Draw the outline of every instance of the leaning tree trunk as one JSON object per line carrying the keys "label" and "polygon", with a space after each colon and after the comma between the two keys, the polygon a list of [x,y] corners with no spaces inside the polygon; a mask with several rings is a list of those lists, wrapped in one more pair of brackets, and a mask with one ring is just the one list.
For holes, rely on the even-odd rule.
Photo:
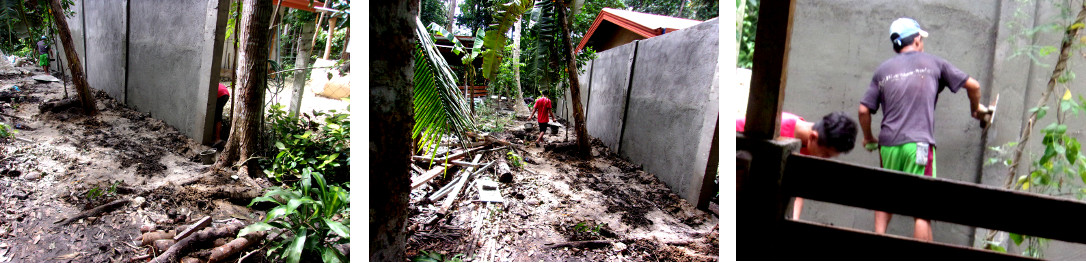
{"label": "leaning tree trunk", "polygon": [[70,31],[59,0],[53,0],[49,2],[52,14],[62,42],[68,62],[68,66],[72,73],[72,81],[77,90],[83,110],[84,114],[93,115],[97,114],[95,99],[90,90],[79,59],[75,50]]}
{"label": "leaning tree trunk", "polygon": [[583,157],[590,157],[590,139],[585,127],[585,121],[583,107],[581,103],[581,99],[576,61],[573,57],[574,50],[571,46],[569,24],[566,17],[564,0],[557,8],[560,23],[562,23],[562,37],[563,45],[567,51],[562,52],[567,63],[567,71],[570,84],[570,93],[572,102],[577,141],[578,154]]}
{"label": "leaning tree trunk", "polygon": [[[294,68],[301,69],[309,67],[309,52],[312,47],[304,45],[307,43],[303,40],[310,38],[314,33],[314,24],[307,22],[301,26],[297,40],[296,51],[297,53]],[[309,74],[309,70],[300,70],[294,72],[293,86],[293,90],[291,102],[289,106],[289,112],[290,116],[299,116],[301,102],[303,97],[305,84],[307,77]]]}
{"label": "leaning tree trunk", "polygon": [[411,130],[414,125],[413,111],[414,65],[413,49],[416,45],[415,34],[415,16],[420,1],[372,1],[369,21],[381,21],[370,24],[370,39],[381,39],[370,43],[369,95],[370,99],[370,129],[377,132],[371,133],[369,138],[370,182],[370,216],[370,261],[404,261],[406,241],[405,227],[407,222],[410,185]]}
{"label": "leaning tree trunk", "polygon": [[523,101],[522,88],[521,88],[519,64],[520,50],[521,21],[516,21],[514,27],[514,34],[513,38],[514,42],[513,55],[513,61],[515,85],[516,99],[514,102],[514,110],[516,115],[521,116],[528,116],[531,112]]}
{"label": "leaning tree trunk", "polygon": [[237,96],[237,107],[233,109],[230,133],[225,147],[215,165],[215,169],[219,169],[233,165],[240,160],[245,161],[255,153],[259,144],[259,133],[261,125],[262,106],[264,91],[268,76],[268,42],[269,26],[272,6],[270,1],[251,0],[244,0],[240,36],[240,41],[244,44],[239,51],[240,66],[237,70],[239,89]]}

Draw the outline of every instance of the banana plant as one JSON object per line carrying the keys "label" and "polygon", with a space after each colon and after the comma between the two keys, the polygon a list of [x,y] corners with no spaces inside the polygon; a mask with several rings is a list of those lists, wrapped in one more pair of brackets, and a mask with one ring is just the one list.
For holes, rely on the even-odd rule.
{"label": "banana plant", "polygon": [[490,25],[487,30],[484,40],[483,63],[483,76],[488,79],[493,79],[496,75],[502,61],[501,53],[508,41],[506,34],[512,26],[520,20],[522,15],[533,7],[534,3],[532,0],[512,0],[503,4],[497,5],[497,13],[493,16],[495,24]]}
{"label": "banana plant", "polygon": [[415,52],[414,97],[414,115],[415,125],[412,130],[412,139],[418,142],[418,149],[433,154],[443,135],[451,133],[459,138],[462,145],[466,148],[467,139],[464,132],[475,130],[474,121],[468,111],[465,100],[460,94],[455,81],[456,76],[437,49],[430,35],[420,20],[416,19],[416,37],[418,41]]}

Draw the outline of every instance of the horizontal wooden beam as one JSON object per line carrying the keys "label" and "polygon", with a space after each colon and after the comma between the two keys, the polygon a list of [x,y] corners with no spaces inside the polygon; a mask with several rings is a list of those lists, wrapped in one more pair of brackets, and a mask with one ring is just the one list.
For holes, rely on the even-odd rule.
{"label": "horizontal wooden beam", "polygon": [[1016,255],[976,249],[962,246],[939,243],[922,242],[914,239],[855,230],[800,221],[784,220],[781,225],[777,244],[767,244],[781,253],[766,253],[760,254],[744,253],[743,242],[739,242],[736,256],[738,260],[866,260],[968,260],[972,261],[1007,260],[1036,260]]}
{"label": "horizontal wooden beam", "polygon": [[[937,178],[925,177],[885,169],[861,166],[828,159],[799,155],[792,155],[787,158],[782,183],[783,193],[787,195],[934,220],[949,222],[1065,241],[1086,244],[1086,228],[1079,226],[1080,222],[1072,219],[1086,218],[1086,203],[1074,200],[1004,189],[997,187]],[[1028,215],[1011,216],[1010,210],[1017,205],[1029,206]],[[1069,220],[1052,220],[1064,217]]]}

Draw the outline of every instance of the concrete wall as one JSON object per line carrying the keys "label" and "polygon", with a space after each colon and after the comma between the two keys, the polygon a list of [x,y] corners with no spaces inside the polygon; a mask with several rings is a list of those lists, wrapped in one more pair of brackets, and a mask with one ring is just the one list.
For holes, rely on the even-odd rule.
{"label": "concrete wall", "polygon": [[210,139],[215,90],[219,77],[223,37],[229,0],[139,1],[109,1],[77,1],[76,12],[82,12],[69,20],[69,27],[81,29],[73,31],[73,38],[83,45],[84,62],[90,87],[105,91],[111,96],[137,110],[150,113],[154,117],[164,121],[195,140],[208,143]]}
{"label": "concrete wall", "polygon": [[[894,1],[798,0],[796,4],[787,72],[787,83],[783,109],[814,121],[835,110],[854,116],[875,68],[883,61],[895,55],[888,40],[888,26],[897,17],[913,17],[931,34],[925,41],[925,51],[942,57],[979,81],[982,87],[982,104],[999,93],[1000,99],[996,125],[984,136],[976,121],[970,117],[967,97],[964,91],[957,93],[943,92],[936,107],[937,173],[940,178],[1002,187],[1007,179],[1007,168],[1001,164],[984,165],[985,160],[997,155],[987,147],[999,146],[1017,139],[1031,108],[1040,100],[1056,59],[1056,54],[1038,58],[1045,65],[1034,64],[1026,55],[1012,56],[1029,45],[1059,46],[1062,31],[1042,31],[1034,36],[1024,34],[1026,29],[1056,21],[1062,15],[1053,2],[989,1]],[[865,230],[873,230],[873,211],[815,201],[807,201],[801,220]],[[983,229],[937,221],[933,224],[935,241],[977,247],[986,234]],[[1086,259],[1086,246],[1054,241],[1045,254],[1048,259]],[[878,167],[878,155],[858,148],[837,158],[847,162]],[[912,236],[913,219],[904,215],[895,215],[887,231],[892,235]],[[1029,152],[1041,154],[1039,130],[1053,121],[1056,106],[1052,105],[1048,116],[1035,126]],[[1082,117],[1068,117],[1071,131],[1080,131],[1086,124]],[[1082,57],[1073,54],[1070,66],[1076,73],[1085,70]],[[1081,80],[1075,80],[1069,86],[1073,94],[1086,94]],[[882,112],[873,116],[873,130],[877,134]],[[1026,208],[1007,203],[1007,215]],[[832,172],[812,172],[811,176],[833,177]],[[1010,253],[1020,253],[1023,249],[1010,244]],[[1027,169],[1019,169],[1018,175],[1028,173]],[[1075,133],[1080,140],[1084,139],[1081,133]],[[1063,93],[1062,87],[1053,98]]]}
{"label": "concrete wall", "polygon": [[[113,0],[111,1],[89,1],[85,3],[84,9],[92,13],[84,17],[86,26],[86,41],[91,44],[86,47],[88,56],[85,63],[88,65],[86,74],[88,83],[92,88],[104,91],[122,103],[126,101],[126,93],[127,57],[126,52],[127,44],[126,39],[128,30],[126,10],[127,0]],[[75,23],[70,21],[69,25]]]}
{"label": "concrete wall", "polygon": [[[585,103],[587,128],[592,138],[599,138],[605,145],[635,163],[643,164],[646,171],[654,174],[680,196],[695,204],[701,192],[718,115],[718,65],[719,21],[714,19],[689,28],[660,36],[627,44],[602,52],[588,65],[589,71],[581,74],[582,99]],[[561,111],[563,118],[569,118],[569,111]],[[570,103],[568,96],[563,103]]]}

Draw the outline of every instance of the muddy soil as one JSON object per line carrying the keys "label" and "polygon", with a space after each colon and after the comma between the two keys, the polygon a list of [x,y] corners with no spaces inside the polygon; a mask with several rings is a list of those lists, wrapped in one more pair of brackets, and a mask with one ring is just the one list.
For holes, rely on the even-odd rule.
{"label": "muddy soil", "polygon": [[[434,251],[451,257],[458,255],[466,261],[714,261],[718,253],[718,219],[716,215],[699,210],[673,193],[653,175],[616,155],[597,141],[593,143],[590,161],[576,157],[575,136],[571,131],[567,141],[564,127],[555,135],[548,132],[543,146],[525,146],[526,142],[535,141],[536,132],[516,130],[492,134],[517,145],[523,150],[524,167],[513,167],[514,179],[512,183],[500,183],[499,188],[505,203],[472,202],[478,198],[478,189],[469,186],[444,217],[437,213],[442,201],[431,203],[425,198],[452,179],[440,179],[412,191],[411,211],[407,257],[411,258],[424,251]],[[584,246],[551,248],[566,241],[609,240]],[[506,156],[508,150],[487,152],[482,163]],[[498,181],[493,171],[486,171],[476,177]],[[527,120],[521,119],[512,126],[521,128]]]}
{"label": "muddy soil", "polygon": [[[195,161],[198,153],[208,148],[188,138],[169,125],[146,114],[126,108],[102,92],[95,92],[99,114],[93,117],[84,116],[78,108],[57,112],[40,112],[38,104],[65,98],[64,85],[58,82],[44,83],[30,79],[31,74],[41,74],[40,69],[20,68],[22,73],[0,75],[0,92],[13,92],[25,98],[14,102],[0,102],[0,121],[17,127],[15,138],[0,140],[0,262],[126,262],[133,257],[148,254],[148,248],[139,247],[140,226],[155,225],[159,230],[181,229],[206,215],[217,222],[232,218],[254,223],[263,213],[251,210],[238,200],[214,195],[201,190],[215,185],[175,186],[172,182],[201,175],[208,167]],[[133,201],[113,211],[79,220],[67,225],[54,224],[85,210],[121,198]],[[67,94],[70,98],[77,95],[69,81]],[[227,177],[218,182],[225,185],[237,184]],[[246,259],[260,261],[264,260],[258,256]]]}

